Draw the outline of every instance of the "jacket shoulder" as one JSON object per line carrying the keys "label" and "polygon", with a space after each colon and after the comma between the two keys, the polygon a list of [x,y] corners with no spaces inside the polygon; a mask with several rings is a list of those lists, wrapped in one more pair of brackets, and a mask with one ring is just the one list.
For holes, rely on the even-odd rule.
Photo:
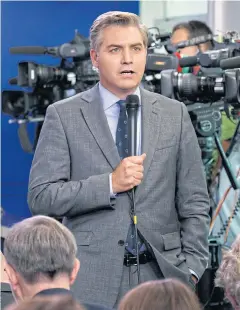
{"label": "jacket shoulder", "polygon": [[169,98],[157,93],[151,92],[147,90],[143,89],[142,91],[145,97],[151,99],[151,101],[154,101],[154,106],[158,109],[163,109],[171,113],[171,112],[179,114],[184,106],[185,108],[185,105],[181,102],[177,100]]}
{"label": "jacket shoulder", "polygon": [[92,88],[85,91],[79,93],[70,97],[63,99],[52,104],[51,105],[55,107],[57,110],[66,108],[67,107],[76,107],[74,106],[80,107],[85,104],[86,104],[87,100],[84,99],[87,98],[92,94],[93,88]]}

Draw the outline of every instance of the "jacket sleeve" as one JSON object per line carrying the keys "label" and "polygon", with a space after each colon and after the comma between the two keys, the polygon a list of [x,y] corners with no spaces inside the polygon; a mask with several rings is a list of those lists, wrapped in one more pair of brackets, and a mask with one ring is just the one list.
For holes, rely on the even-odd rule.
{"label": "jacket sleeve", "polygon": [[191,270],[200,278],[207,266],[208,260],[208,242],[209,224],[210,220],[209,213],[210,206],[203,165],[201,157],[201,152],[194,128],[185,105],[181,103],[182,107],[182,112],[181,133],[177,164],[177,183],[176,200],[180,224],[181,224],[181,235],[183,252],[185,255],[188,267]]}
{"label": "jacket sleeve", "polygon": [[108,208],[112,209],[115,203],[115,199],[110,197],[109,173],[99,175],[95,175],[83,180],[75,181],[70,181],[70,171],[71,161],[68,143],[61,120],[54,105],[50,105],[47,110],[46,115],[34,156],[30,173],[28,195],[28,204],[33,215],[40,214],[57,217],[65,216],[70,217],[79,214],[91,211],[95,209]]}

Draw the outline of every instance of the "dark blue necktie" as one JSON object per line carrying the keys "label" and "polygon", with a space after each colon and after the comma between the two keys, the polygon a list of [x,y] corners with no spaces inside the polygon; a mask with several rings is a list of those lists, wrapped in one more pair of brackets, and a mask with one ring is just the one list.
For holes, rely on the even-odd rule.
{"label": "dark blue necktie", "polygon": [[121,160],[128,156],[128,126],[127,122],[126,105],[124,100],[119,100],[117,103],[119,104],[120,110],[119,116],[116,133],[116,143]]}
{"label": "dark blue necktie", "polygon": [[[129,156],[128,153],[128,125],[126,109],[126,105],[124,100],[119,100],[117,103],[119,104],[120,108],[119,118],[118,121],[116,133],[116,144],[121,160]],[[134,255],[136,255],[136,247],[135,228],[132,222],[129,228],[126,243],[126,250]],[[139,251],[141,252],[145,250],[145,246],[140,240],[138,236],[138,243]]]}

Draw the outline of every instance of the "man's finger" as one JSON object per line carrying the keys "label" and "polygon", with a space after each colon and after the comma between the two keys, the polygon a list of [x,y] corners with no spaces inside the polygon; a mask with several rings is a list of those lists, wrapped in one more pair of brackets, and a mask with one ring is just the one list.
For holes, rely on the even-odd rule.
{"label": "man's finger", "polygon": [[141,156],[135,156],[127,157],[123,160],[126,161],[131,162],[133,164],[143,164],[144,159],[146,158],[146,154],[142,154]]}

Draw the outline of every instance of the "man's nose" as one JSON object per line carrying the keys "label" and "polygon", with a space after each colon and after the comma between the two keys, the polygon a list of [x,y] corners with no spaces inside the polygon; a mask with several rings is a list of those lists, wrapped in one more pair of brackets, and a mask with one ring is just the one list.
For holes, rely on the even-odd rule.
{"label": "man's nose", "polygon": [[124,63],[132,63],[133,61],[132,53],[131,53],[130,49],[125,49],[123,50],[122,61]]}

